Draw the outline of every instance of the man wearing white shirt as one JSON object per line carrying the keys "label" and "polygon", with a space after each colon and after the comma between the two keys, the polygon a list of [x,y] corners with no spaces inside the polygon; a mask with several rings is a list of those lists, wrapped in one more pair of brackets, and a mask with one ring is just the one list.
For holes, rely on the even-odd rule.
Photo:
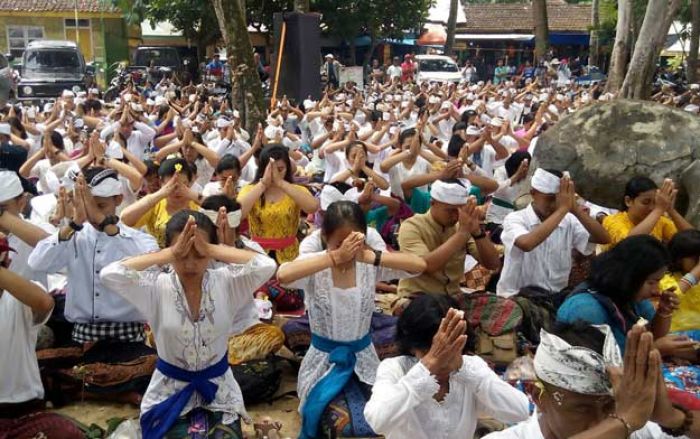
{"label": "man wearing white shirt", "polygon": [[398,321],[396,333],[396,339],[404,355],[383,360],[378,367],[371,397],[364,409],[365,418],[374,431],[389,439],[460,439],[473,437],[479,416],[484,413],[503,422],[517,422],[528,417],[528,397],[504,381],[478,356],[464,355],[466,322],[454,301],[445,296],[426,294],[417,297],[403,312]]}
{"label": "man wearing white shirt", "polygon": [[44,288],[48,288],[47,270],[41,266],[34,269],[28,265],[28,259],[35,245],[50,234],[54,230],[50,224],[28,221],[23,218],[22,213],[26,207],[27,199],[21,180],[15,172],[4,170],[0,172],[0,231],[6,235],[9,245],[15,251],[12,255],[9,269],[26,279],[40,283]]}
{"label": "man wearing white shirt", "polygon": [[0,247],[1,257],[4,261],[0,265],[0,332],[5,335],[0,339],[0,369],[4,375],[0,383],[0,435],[5,438],[33,437],[77,439],[85,436],[70,419],[52,413],[45,412],[44,390],[37,360],[36,346],[39,329],[48,319],[53,310],[54,301],[42,286],[25,279],[7,267],[7,263],[12,254],[6,242],[1,242]]}
{"label": "man wearing white shirt", "polygon": [[538,408],[530,419],[505,430],[489,434],[483,439],[667,439],[678,437],[700,439],[700,412],[687,410],[671,403],[661,372],[661,358],[653,343],[653,337],[643,326],[635,325],[628,334],[624,361],[608,325],[590,326],[577,324],[558,327],[551,333],[542,330],[540,343],[534,358],[534,369],[536,376],[533,399]]}
{"label": "man wearing white shirt", "polygon": [[244,153],[251,148],[251,145],[237,134],[234,126],[232,122],[224,118],[219,118],[216,123],[216,125],[218,132],[218,136],[213,139],[208,146],[215,151],[220,158],[227,154],[230,154],[236,157],[240,157]]}
{"label": "man wearing white shirt", "polygon": [[402,74],[402,70],[400,65],[400,61],[399,57],[394,57],[393,60],[393,64],[387,68],[386,72],[388,77],[390,78],[391,82],[393,82],[397,79],[400,79]]}
{"label": "man wearing white shirt", "polygon": [[535,171],[531,181],[533,202],[526,208],[509,214],[505,217],[501,239],[505,248],[504,266],[497,287],[497,294],[508,297],[518,293],[521,288],[528,286],[537,286],[553,292],[561,292],[567,285],[572,265],[572,252],[574,248],[584,255],[591,254],[595,248],[588,243],[603,244],[610,242],[609,235],[601,225],[582,210],[576,199],[573,183],[568,176],[564,176],[558,171],[545,170],[540,168]]}
{"label": "man wearing white shirt", "polygon": [[141,115],[141,120],[134,121],[129,115],[129,111],[124,109],[120,120],[109,125],[101,131],[101,139],[106,139],[113,135],[118,135],[125,139],[127,150],[141,160],[148,158],[149,146],[156,134],[155,130],[144,122],[145,118]]}
{"label": "man wearing white shirt", "polygon": [[65,315],[68,320],[75,323],[73,337],[76,342],[92,342],[105,338],[114,338],[124,341],[140,341],[144,340],[142,317],[135,308],[115,293],[105,288],[100,282],[99,270],[110,263],[128,256],[146,253],[158,249],[155,239],[150,235],[122,225],[115,214],[117,206],[121,203],[121,184],[115,171],[103,168],[92,168],[86,171],[86,181],[76,183],[74,198],[79,200],[76,204],[75,213],[68,225],[39,242],[29,258],[29,266],[36,269],[42,268],[52,273],[67,268],[68,283]]}

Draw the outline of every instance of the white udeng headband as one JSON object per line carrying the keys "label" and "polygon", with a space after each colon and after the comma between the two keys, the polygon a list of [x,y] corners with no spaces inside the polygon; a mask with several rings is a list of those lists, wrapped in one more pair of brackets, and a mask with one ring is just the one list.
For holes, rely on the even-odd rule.
{"label": "white udeng headband", "polygon": [[116,178],[108,177],[103,180],[95,186],[90,187],[91,195],[99,197],[111,197],[119,195],[122,195],[122,185],[120,181]]}
{"label": "white udeng headband", "polygon": [[608,366],[622,366],[622,359],[620,350],[609,326],[605,325],[594,326],[605,335],[603,355],[584,347],[572,346],[564,340],[542,329],[540,335],[541,340],[534,359],[534,366],[537,377],[544,382],[575,393],[590,395],[606,395],[611,394],[612,390],[607,371]]}
{"label": "white udeng headband", "polygon": [[469,194],[467,188],[457,183],[448,183],[438,180],[431,186],[430,195],[433,200],[452,205],[463,205],[467,203]]}
{"label": "white udeng headband", "polygon": [[560,182],[561,178],[541,168],[538,168],[534,173],[531,182],[531,187],[539,192],[546,194],[556,194],[559,192]]}

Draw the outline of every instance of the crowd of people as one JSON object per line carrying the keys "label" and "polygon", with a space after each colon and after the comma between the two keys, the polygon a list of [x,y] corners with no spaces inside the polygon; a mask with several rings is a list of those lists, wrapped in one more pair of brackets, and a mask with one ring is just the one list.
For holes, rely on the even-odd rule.
{"label": "crowd of people", "polygon": [[[676,210],[678,190],[671,179],[659,183],[640,175],[628,182],[620,206],[597,206],[581,198],[567,169],[533,168],[538,137],[568,114],[615,97],[599,87],[496,70],[493,80],[479,82],[467,63],[463,83],[414,83],[411,57],[380,74],[378,66],[366,87],[336,83],[338,64],[330,55],[323,66],[331,85],[318,101],[281,98],[252,133],[225,97],[209,96],[204,86],[176,84],[166,77],[156,84],[126,88],[115,101],[104,101],[99,90],[66,92],[45,106],[8,105],[0,123],[0,318],[1,337],[0,438],[78,438],[85,434],[74,421],[46,409],[46,399],[78,397],[140,405],[140,434],[145,438],[244,438],[242,423],[252,422],[246,410],[252,368],[239,375],[242,366],[271,358],[285,345],[300,361],[297,390],[302,427],[298,437],[472,438],[483,416],[510,426],[488,438],[700,438],[700,395],[691,386],[681,391],[664,383],[668,364],[698,365],[700,338],[700,233]],[[694,86],[686,93],[657,99],[697,113],[700,95]],[[510,321],[521,301],[531,332]],[[251,394],[277,391],[274,382],[259,379]],[[517,380],[504,368],[520,354]],[[502,344],[509,323],[515,346]]]}

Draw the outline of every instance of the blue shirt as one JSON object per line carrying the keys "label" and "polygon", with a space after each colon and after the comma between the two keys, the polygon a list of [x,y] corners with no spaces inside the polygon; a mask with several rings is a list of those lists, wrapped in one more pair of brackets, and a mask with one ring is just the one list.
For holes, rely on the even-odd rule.
{"label": "blue shirt", "polygon": [[[605,324],[609,325],[618,344],[624,354],[626,338],[626,330],[636,323],[636,321],[626,321],[627,328],[623,328],[619,320],[612,315],[589,293],[581,293],[572,296],[566,299],[557,312],[557,321],[565,323],[573,323],[580,320],[594,325]],[[634,312],[639,316],[651,321],[655,314],[655,310],[650,300],[644,300],[633,305]]]}

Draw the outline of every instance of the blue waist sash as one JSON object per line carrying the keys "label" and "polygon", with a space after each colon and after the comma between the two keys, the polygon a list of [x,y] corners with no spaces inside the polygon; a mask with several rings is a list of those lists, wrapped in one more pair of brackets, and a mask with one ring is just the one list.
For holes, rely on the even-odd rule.
{"label": "blue waist sash", "polygon": [[317,382],[309,392],[302,410],[302,428],[298,439],[309,439],[317,437],[319,424],[323,412],[328,405],[343,389],[352,376],[356,362],[356,354],[369,346],[373,342],[369,333],[362,338],[354,341],[346,342],[337,341],[312,334],[311,345],[320,351],[329,354],[329,362],[334,366],[327,375]]}
{"label": "blue waist sash", "polygon": [[209,380],[224,375],[229,369],[227,352],[221,360],[205,369],[198,371],[186,370],[158,358],[156,368],[165,376],[176,380],[188,383],[183,389],[153,407],[147,412],[142,415],[140,421],[143,439],[162,439],[175,422],[195,391],[201,395],[205,403],[209,404],[214,400],[219,386]]}

